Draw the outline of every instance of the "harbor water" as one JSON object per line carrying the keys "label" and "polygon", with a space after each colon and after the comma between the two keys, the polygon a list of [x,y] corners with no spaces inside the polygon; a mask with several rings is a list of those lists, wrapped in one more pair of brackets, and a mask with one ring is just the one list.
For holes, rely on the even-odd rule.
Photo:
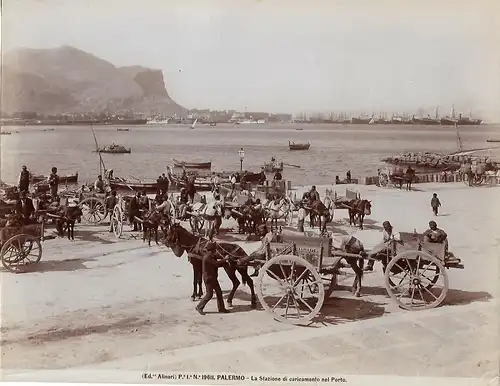
{"label": "harbor water", "polygon": [[[337,174],[342,180],[349,169],[353,178],[375,175],[381,164],[380,159],[404,152],[417,152],[422,151],[448,153],[459,150],[455,127],[400,125],[328,125],[294,124],[253,124],[243,125],[219,124],[215,127],[199,124],[192,130],[189,125],[155,125],[127,126],[130,131],[117,131],[121,126],[94,126],[99,147],[116,143],[132,149],[132,154],[102,154],[106,167],[114,169],[114,176],[130,179],[155,180],[175,159],[193,162],[212,161],[212,170],[221,171],[240,170],[238,151],[242,146],[245,152],[242,169],[255,172],[273,156],[279,161],[300,167],[285,166],[283,177],[296,185],[333,183]],[[52,166],[57,166],[60,176],[79,172],[79,182],[94,181],[99,171],[99,157],[94,151],[96,146],[90,127],[74,126],[58,126],[52,131],[44,131],[47,127],[38,126],[8,127],[12,134],[0,137],[1,180],[15,184],[23,164],[34,174],[49,174]],[[486,143],[487,139],[499,134],[500,125],[460,126],[459,131],[463,149],[494,147],[495,143]],[[304,151],[289,151],[288,141],[299,143],[311,142],[311,149]],[[480,153],[500,161],[500,148]]]}

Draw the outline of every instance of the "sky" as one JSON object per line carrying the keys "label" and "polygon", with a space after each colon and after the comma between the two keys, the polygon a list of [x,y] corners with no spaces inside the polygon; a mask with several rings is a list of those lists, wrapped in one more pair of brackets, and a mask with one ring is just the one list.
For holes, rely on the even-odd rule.
{"label": "sky", "polygon": [[449,114],[453,103],[456,110],[500,121],[500,0],[264,0],[11,0],[3,0],[2,21],[2,49],[6,51],[18,47],[45,48],[70,45],[112,62],[115,66],[140,65],[163,70],[167,90],[175,101],[188,108],[229,109],[294,113],[318,111],[414,112],[421,108],[433,116],[437,105],[441,115]]}

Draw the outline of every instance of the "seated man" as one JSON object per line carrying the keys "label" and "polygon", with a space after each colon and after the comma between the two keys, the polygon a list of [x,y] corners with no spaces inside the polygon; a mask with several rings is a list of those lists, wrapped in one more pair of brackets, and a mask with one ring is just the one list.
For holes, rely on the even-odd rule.
{"label": "seated man", "polygon": [[[377,255],[385,253],[387,250],[387,243],[392,240],[399,242],[401,242],[401,238],[399,233],[394,231],[392,224],[388,221],[384,221],[382,225],[383,225],[382,242],[371,250],[370,256],[373,257]],[[370,260],[364,270],[367,271],[373,271],[374,260]]]}
{"label": "seated man", "polygon": [[444,258],[448,260],[455,260],[460,261],[460,259],[455,258],[452,254],[448,252],[448,240],[447,235],[445,231],[437,227],[437,223],[434,221],[429,221],[429,228],[423,233],[424,241],[429,243],[444,244]]}
{"label": "seated man", "polygon": [[33,214],[35,213],[35,210],[32,199],[27,196],[26,190],[21,191],[19,200],[16,204],[16,213],[20,215],[24,224],[26,225],[30,223],[32,219]]}
{"label": "seated man", "polygon": [[105,191],[104,186],[104,182],[102,178],[102,175],[99,175],[97,180],[95,181],[94,186],[94,191],[97,193],[104,193]]}

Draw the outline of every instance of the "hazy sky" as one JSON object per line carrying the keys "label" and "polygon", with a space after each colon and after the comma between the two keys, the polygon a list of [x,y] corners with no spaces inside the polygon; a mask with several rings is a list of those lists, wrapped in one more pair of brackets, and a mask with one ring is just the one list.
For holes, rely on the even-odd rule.
{"label": "hazy sky", "polygon": [[4,51],[19,46],[39,48],[71,45],[108,60],[117,66],[137,64],[163,70],[168,92],[178,103],[189,108],[239,109],[291,112],[307,110],[340,111],[398,111],[426,108],[431,114],[438,104],[442,113],[448,113],[453,102],[457,110],[470,111],[490,119],[500,118],[500,0],[393,0],[348,0],[344,1],[326,0],[263,0],[259,1],[231,0],[101,0],[97,1],[77,0],[4,0],[2,35]]}

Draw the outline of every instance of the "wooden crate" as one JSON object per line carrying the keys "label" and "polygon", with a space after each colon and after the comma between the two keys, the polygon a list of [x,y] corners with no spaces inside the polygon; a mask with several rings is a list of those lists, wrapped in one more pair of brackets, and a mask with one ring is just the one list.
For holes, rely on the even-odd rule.
{"label": "wooden crate", "polygon": [[323,264],[323,259],[331,256],[332,246],[332,239],[324,237],[310,237],[302,235],[279,235],[276,242],[269,243],[268,253],[266,258],[269,259],[274,256],[286,252],[286,254],[293,254],[303,258],[314,266],[319,272]]}

